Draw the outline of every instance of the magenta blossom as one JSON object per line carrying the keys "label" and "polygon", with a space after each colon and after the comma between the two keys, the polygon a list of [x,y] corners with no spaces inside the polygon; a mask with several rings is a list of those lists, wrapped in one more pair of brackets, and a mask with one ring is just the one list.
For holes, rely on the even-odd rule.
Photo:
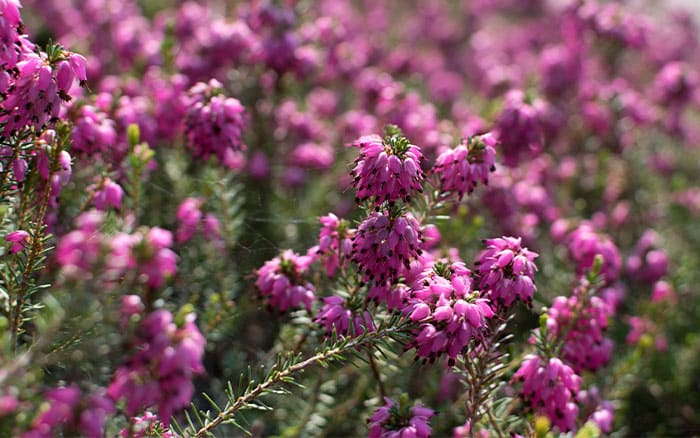
{"label": "magenta blossom", "polygon": [[505,237],[486,240],[487,249],[481,253],[477,262],[477,270],[478,286],[492,302],[502,306],[509,307],[515,301],[519,299],[528,305],[531,305],[536,287],[534,281],[534,274],[538,269],[534,261],[538,254],[523,247],[520,238]]}
{"label": "magenta blossom", "polygon": [[395,216],[387,212],[373,212],[362,222],[354,236],[352,245],[353,259],[358,265],[366,281],[372,281],[378,284],[396,280],[400,274],[402,268],[408,269],[411,261],[421,253],[421,247],[422,235],[418,221],[409,213]]}
{"label": "magenta blossom", "polygon": [[257,276],[256,285],[262,297],[266,298],[270,306],[283,312],[303,305],[307,310],[311,309],[311,304],[315,297],[315,287],[304,278],[312,261],[311,256],[301,256],[291,250],[286,250],[278,257],[266,262],[262,267],[257,270]]}
{"label": "magenta blossom", "polygon": [[5,240],[12,243],[10,253],[17,253],[23,250],[27,245],[30,239],[30,236],[28,232],[21,230],[17,230],[7,234],[5,237]]}
{"label": "magenta blossom", "polygon": [[477,137],[471,137],[454,148],[446,150],[438,156],[433,171],[441,179],[442,190],[456,193],[460,200],[465,193],[471,193],[476,187],[478,183],[488,184],[489,173],[495,170],[495,150],[496,138],[490,134]]}
{"label": "magenta blossom", "polygon": [[575,399],[581,385],[581,378],[572,369],[557,358],[552,358],[545,361],[538,356],[528,354],[514,376],[514,380],[522,382],[522,387],[520,393],[527,406],[531,409],[546,416],[557,427],[563,432],[574,430],[578,409]]}
{"label": "magenta blossom", "polygon": [[385,397],[385,405],[377,409],[369,420],[369,438],[401,438],[405,437],[422,438],[427,438],[431,436],[430,418],[436,415],[434,411],[419,405],[409,408],[407,400],[402,400],[399,406],[392,399]]}
{"label": "magenta blossom", "polygon": [[360,335],[366,331],[374,331],[374,325],[371,316],[367,310],[363,310],[360,306],[353,306],[353,303],[339,296],[332,296],[324,298],[323,307],[315,319],[315,321],[324,326],[329,336],[334,330],[337,335],[346,335],[355,336]]}
{"label": "magenta blossom", "polygon": [[414,334],[415,338],[406,347],[416,347],[418,357],[433,361],[443,354],[447,354],[452,361],[465,349],[472,338],[481,338],[487,319],[493,317],[494,313],[487,299],[481,298],[471,290],[472,282],[469,270],[461,262],[451,263],[437,262],[420,276],[411,292],[411,296],[404,310],[411,320],[421,324]]}
{"label": "magenta blossom", "polygon": [[408,199],[413,193],[422,191],[421,184],[423,177],[423,172],[421,168],[422,153],[418,147],[409,143],[405,137],[395,134],[384,138],[374,135],[359,138],[353,145],[360,148],[360,155],[355,161],[355,166],[352,172],[358,200],[371,199],[378,203],[400,199]]}

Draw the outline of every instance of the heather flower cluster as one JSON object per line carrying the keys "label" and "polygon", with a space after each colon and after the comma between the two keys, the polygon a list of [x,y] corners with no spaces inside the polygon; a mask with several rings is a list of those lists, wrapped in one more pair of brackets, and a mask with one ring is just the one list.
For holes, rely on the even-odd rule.
{"label": "heather flower cluster", "polygon": [[465,193],[471,194],[479,183],[487,185],[489,173],[495,170],[495,151],[496,141],[494,136],[488,134],[478,137],[471,137],[456,147],[445,151],[437,157],[433,170],[440,178],[443,191],[456,192],[460,201]]}
{"label": "heather flower cluster", "polygon": [[408,346],[415,346],[417,356],[433,362],[444,353],[452,360],[462,353],[471,339],[482,337],[487,319],[494,316],[489,300],[479,297],[478,291],[472,291],[471,272],[460,262],[450,264],[438,261],[417,279],[407,306],[404,311],[408,313],[410,319],[420,323],[414,339]]}
{"label": "heather flower cluster", "polygon": [[360,154],[356,160],[352,173],[357,192],[356,196],[357,200],[373,200],[378,204],[399,199],[407,200],[413,193],[421,191],[421,182],[424,178],[421,163],[423,156],[420,149],[416,146],[409,143],[407,139],[399,134],[392,133],[383,139],[377,135],[362,137],[355,141],[353,145],[360,148]]}
{"label": "heather flower cluster", "polygon": [[521,393],[527,405],[538,412],[547,416],[557,428],[564,432],[574,429],[579,407],[575,402],[575,398],[581,386],[581,377],[570,367],[557,358],[545,359],[535,355],[528,355],[524,360],[521,366],[512,378],[523,383]]}
{"label": "heather flower cluster", "polygon": [[56,246],[56,260],[66,276],[77,278],[97,274],[108,285],[121,280],[127,275],[134,273],[151,288],[159,288],[177,272],[177,256],[171,248],[173,244],[173,237],[171,232],[158,227],[141,230],[131,234],[121,232],[115,235],[102,234],[99,230],[104,220],[104,214],[95,209],[76,218],[76,229],[63,236]]}
{"label": "heather flower cluster", "polygon": [[20,54],[20,59],[13,68],[16,73],[13,78],[8,78],[5,71],[0,89],[6,96],[0,103],[0,123],[3,127],[2,134],[5,138],[15,134],[29,125],[38,132],[58,118],[63,102],[71,99],[69,93],[75,80],[83,82],[87,80],[86,71],[86,59],[80,55],[66,52],[59,48],[54,48],[55,53],[32,53],[33,46],[28,41]]}
{"label": "heather flower cluster", "polygon": [[313,259],[309,256],[301,256],[290,250],[286,250],[279,256],[267,262],[256,272],[257,276],[256,285],[261,295],[266,299],[271,307],[283,312],[302,306],[310,310],[312,302],[315,298],[315,287],[304,278]]}
{"label": "heather flower cluster", "polygon": [[619,277],[622,265],[621,257],[617,248],[613,242],[606,236],[596,231],[592,225],[586,224],[582,224],[568,235],[568,245],[570,256],[576,264],[578,273],[581,274],[592,267],[596,256],[602,256],[601,274],[607,283],[614,283]]}
{"label": "heather flower cluster", "polygon": [[569,297],[560,296],[556,297],[548,312],[546,326],[550,334],[555,337],[560,336],[563,340],[562,357],[577,372],[584,370],[595,371],[608,363],[612,354],[613,346],[612,340],[604,335],[608,327],[608,319],[612,314],[610,307],[604,300],[596,296],[589,297],[583,296],[582,291],[587,286],[583,285],[574,290],[574,295]]}
{"label": "heather flower cluster", "polygon": [[352,240],[353,259],[357,264],[365,280],[382,284],[388,281],[392,282],[397,279],[402,269],[408,269],[412,260],[420,255],[422,234],[420,229],[420,225],[411,213],[393,215],[391,211],[387,212],[371,213],[359,226]]}
{"label": "heather flower cluster", "polygon": [[374,324],[371,316],[369,312],[360,308],[356,309],[352,309],[352,304],[347,300],[339,296],[330,296],[323,299],[324,304],[317,316],[315,320],[324,327],[328,335],[334,332],[340,335],[360,335],[367,330],[374,330]]}
{"label": "heather flower cluster", "polygon": [[352,238],[357,230],[350,228],[346,220],[339,219],[335,214],[331,213],[320,218],[322,226],[319,235],[317,253],[322,260],[328,276],[333,277],[338,268],[345,265],[347,261],[351,256],[352,248]]}
{"label": "heather flower cluster", "polygon": [[412,407],[407,406],[405,399],[399,404],[387,397],[385,400],[385,405],[377,409],[369,420],[369,438],[390,438],[407,437],[426,438],[432,436],[429,421],[435,415],[434,411],[419,405]]}
{"label": "heather flower cluster", "polygon": [[145,316],[138,326],[138,330],[132,342],[135,353],[130,357],[117,369],[106,393],[116,402],[124,400],[127,415],[133,416],[147,408],[155,408],[166,425],[173,414],[189,404],[194,393],[194,387],[192,383],[192,376],[204,372],[202,361],[206,341],[195,324],[195,314],[189,314],[184,317],[184,322],[180,327],[175,323],[170,312],[160,309]]}
{"label": "heather flower cluster", "polygon": [[191,150],[195,158],[207,159],[213,155],[226,167],[236,167],[237,153],[246,149],[243,139],[243,133],[245,126],[245,111],[240,101],[234,98],[223,96],[222,84],[213,78],[209,83],[198,83],[191,88],[188,93],[188,99],[184,122],[187,145]]}
{"label": "heather flower cluster", "polygon": [[537,269],[534,261],[538,254],[522,247],[521,238],[507,237],[486,240],[487,249],[481,253],[476,263],[479,280],[478,286],[492,302],[497,303],[502,306],[510,307],[517,299],[531,306],[536,287],[534,281],[534,274]]}

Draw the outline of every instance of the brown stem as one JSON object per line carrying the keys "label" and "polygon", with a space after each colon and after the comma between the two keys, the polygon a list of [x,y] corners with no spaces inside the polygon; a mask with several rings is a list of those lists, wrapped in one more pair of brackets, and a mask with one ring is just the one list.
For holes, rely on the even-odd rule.
{"label": "brown stem", "polygon": [[43,195],[39,205],[39,210],[34,219],[34,228],[32,231],[32,242],[28,257],[15,298],[15,305],[11,310],[10,327],[11,347],[14,353],[17,351],[18,343],[18,335],[21,328],[22,321],[21,317],[23,304],[30,285],[30,278],[35,269],[35,264],[40,255],[43,250],[43,236],[44,220],[50,199],[52,187],[50,182],[53,175],[53,167],[52,165]]}
{"label": "brown stem", "polygon": [[379,371],[377,366],[376,361],[371,351],[368,351],[367,354],[369,361],[370,366],[376,381],[378,385],[380,394],[382,399],[386,398],[387,394]]}
{"label": "brown stem", "polygon": [[194,437],[202,437],[210,434],[212,430],[221,424],[229,418],[236,412],[277,384],[285,382],[293,375],[298,372],[318,363],[322,363],[335,357],[347,351],[351,351],[373,341],[384,338],[392,333],[400,332],[404,328],[400,327],[390,327],[380,332],[373,332],[365,336],[336,347],[323,351],[285,369],[272,371],[270,379],[256,385],[252,390],[248,391],[240,396],[227,408],[223,410],[212,420],[203,426],[195,433]]}

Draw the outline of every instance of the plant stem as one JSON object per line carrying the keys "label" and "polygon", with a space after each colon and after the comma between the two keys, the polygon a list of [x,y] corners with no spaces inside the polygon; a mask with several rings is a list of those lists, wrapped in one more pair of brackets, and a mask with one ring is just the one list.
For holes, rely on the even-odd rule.
{"label": "plant stem", "polygon": [[401,325],[398,325],[374,332],[370,332],[363,336],[347,342],[343,342],[341,345],[327,349],[284,369],[271,372],[270,377],[266,380],[258,384],[252,389],[239,396],[229,407],[223,410],[214,418],[209,422],[203,426],[195,433],[194,437],[202,437],[210,434],[212,430],[228,419],[236,412],[266,392],[279,383],[283,383],[296,373],[315,364],[324,362],[328,360],[337,360],[336,356],[346,352],[354,350],[364,345],[387,337],[393,334],[401,332],[405,328]]}
{"label": "plant stem", "polygon": [[43,236],[44,220],[50,199],[51,191],[51,186],[50,181],[53,172],[50,172],[47,182],[43,197],[40,202],[38,213],[34,220],[34,228],[32,231],[32,243],[26,265],[21,277],[21,281],[18,287],[15,298],[15,306],[11,309],[10,327],[11,347],[13,352],[17,352],[18,340],[18,336],[22,322],[21,317],[24,300],[29,289],[30,277],[36,268],[35,264],[40,255],[43,250]]}
{"label": "plant stem", "polygon": [[387,394],[379,371],[377,366],[376,361],[372,353],[372,351],[368,351],[367,354],[369,361],[370,366],[378,385],[380,394],[382,399],[386,398]]}

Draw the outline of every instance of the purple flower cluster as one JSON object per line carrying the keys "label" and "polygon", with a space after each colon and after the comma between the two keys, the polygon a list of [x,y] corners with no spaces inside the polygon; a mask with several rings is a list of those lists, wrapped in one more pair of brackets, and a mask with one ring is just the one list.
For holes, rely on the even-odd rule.
{"label": "purple flower cluster", "polygon": [[547,314],[547,327],[550,334],[555,337],[560,337],[563,342],[561,356],[577,373],[586,370],[595,371],[609,362],[614,344],[610,338],[605,337],[605,332],[608,326],[608,319],[612,314],[610,307],[604,300],[596,296],[586,299],[575,292],[574,295],[568,298],[562,296],[556,297]]}
{"label": "purple flower cluster", "polygon": [[421,167],[422,155],[421,151],[417,146],[410,144],[406,138],[398,134],[392,134],[383,139],[377,135],[373,135],[362,137],[355,141],[353,145],[360,148],[360,154],[355,161],[355,166],[352,172],[357,193],[357,200],[373,200],[378,204],[399,199],[407,200],[413,193],[422,191],[421,182],[424,176]]}
{"label": "purple flower cluster", "polygon": [[627,258],[625,266],[628,273],[634,278],[647,283],[652,284],[658,281],[668,273],[669,260],[666,251],[660,247],[660,237],[654,230],[647,230],[642,235],[634,247],[631,254]]}
{"label": "purple flower cluster", "polygon": [[117,369],[106,393],[115,401],[126,400],[125,408],[127,415],[132,416],[147,408],[157,408],[161,419],[167,426],[172,415],[189,404],[195,391],[192,382],[193,376],[204,372],[202,361],[206,341],[195,324],[195,314],[187,314],[181,327],[176,325],[170,312],[160,309],[146,315],[139,325],[137,334],[133,342],[135,353]]}
{"label": "purple flower cluster", "polygon": [[377,409],[369,420],[369,438],[427,438],[431,436],[430,418],[436,414],[433,410],[417,405],[411,408],[403,403],[397,405],[392,399],[385,397],[385,405]]}
{"label": "purple flower cluster", "polygon": [[[339,296],[330,296],[323,299],[324,305],[314,320],[322,325],[329,335],[334,332],[339,335],[348,335],[357,336],[362,334],[366,331],[374,331],[374,325],[372,318],[369,312],[360,308],[353,309],[350,302],[344,298]],[[350,329],[352,323],[352,330]]]}
{"label": "purple flower cluster", "polygon": [[243,142],[243,132],[245,128],[245,109],[237,99],[223,96],[223,85],[213,78],[209,83],[198,83],[191,88],[188,93],[189,98],[185,118],[185,136],[187,140],[187,144],[196,158],[208,159],[212,154],[224,165],[231,168],[236,167],[237,153],[246,149],[246,145]]}
{"label": "purple flower cluster", "polygon": [[74,386],[49,389],[44,395],[45,405],[32,422],[30,430],[22,436],[26,438],[48,438],[54,436],[57,430],[61,429],[67,434],[76,434],[93,438],[104,437],[104,424],[108,415],[114,412],[114,405],[110,399],[100,394],[96,393],[84,398],[82,397],[80,389]]}
{"label": "purple flower cluster", "polygon": [[270,306],[283,312],[302,305],[309,311],[312,302],[315,298],[315,287],[303,277],[314,259],[310,256],[301,256],[290,250],[286,250],[279,256],[267,262],[256,272],[257,276],[256,285],[262,297],[266,298]]}
{"label": "purple flower cluster", "polygon": [[187,198],[179,205],[176,215],[178,222],[178,227],[176,231],[176,239],[178,243],[188,242],[195,234],[200,229],[204,238],[215,242],[217,246],[222,246],[221,224],[217,217],[212,213],[203,214],[201,208],[204,202],[202,198]]}
{"label": "purple flower cluster", "polygon": [[420,324],[415,333],[415,338],[406,347],[416,347],[418,356],[432,362],[445,353],[453,360],[461,354],[472,338],[481,338],[487,319],[495,316],[488,299],[479,298],[478,292],[473,292],[471,274],[462,262],[446,263],[438,261],[418,278],[411,292],[409,301],[404,310],[411,320]]}
{"label": "purple flower cluster", "polygon": [[91,105],[83,105],[80,109],[73,126],[73,141],[71,150],[78,155],[82,155],[86,157],[92,157],[99,153],[108,153],[112,147],[116,146],[117,138],[115,123],[107,114],[96,107]]}
{"label": "purple flower cluster", "polygon": [[575,427],[575,423],[578,413],[578,405],[574,402],[581,385],[581,377],[570,367],[557,358],[543,359],[535,355],[528,355],[524,360],[521,366],[512,379],[522,382],[521,395],[529,407],[533,410],[548,417],[554,425],[564,432],[571,430]]}
{"label": "purple flower cluster", "polygon": [[55,256],[65,275],[76,278],[97,273],[107,286],[132,273],[143,276],[147,285],[151,288],[160,288],[166,280],[177,272],[177,256],[170,248],[173,244],[172,233],[159,227],[141,230],[131,234],[121,232],[112,236],[100,233],[99,229],[104,219],[104,214],[94,209],[78,217],[76,221],[77,228],[63,236],[58,242]]}
{"label": "purple flower cluster", "polygon": [[594,260],[598,254],[604,259],[600,268],[600,273],[606,283],[611,284],[615,282],[619,277],[622,263],[618,249],[609,237],[597,231],[592,225],[584,223],[569,234],[568,241],[569,254],[576,264],[578,274],[582,274],[593,266]]}
{"label": "purple flower cluster", "polygon": [[491,301],[502,306],[509,307],[518,299],[531,306],[536,287],[534,281],[534,273],[538,270],[534,262],[538,254],[523,247],[520,238],[508,237],[486,240],[487,249],[480,254],[477,262],[478,286]]}
{"label": "purple flower cluster", "polygon": [[531,158],[540,153],[544,145],[542,119],[544,111],[544,102],[539,100],[529,103],[524,93],[518,90],[513,90],[506,95],[504,106],[498,118],[496,126],[497,137],[503,151],[504,164],[511,167],[515,167],[525,158]]}
{"label": "purple flower cluster", "polygon": [[478,183],[488,184],[489,173],[495,170],[495,150],[496,140],[493,135],[488,134],[477,137],[471,137],[456,147],[445,151],[438,156],[432,171],[440,178],[442,191],[456,192],[460,201],[465,193],[470,194],[476,187]]}
{"label": "purple flower cluster", "polygon": [[8,81],[7,75],[0,74],[0,78],[4,78],[4,84],[0,83],[0,91],[6,93],[6,97],[0,104],[0,124],[2,124],[2,136],[8,137],[19,132],[27,126],[31,126],[38,132],[59,116],[63,101],[70,100],[69,92],[76,78],[80,81],[86,81],[86,60],[80,55],[66,52],[59,60],[48,60],[45,53],[22,53],[21,59],[16,66],[16,76]]}
{"label": "purple flower cluster", "polygon": [[328,277],[333,277],[337,268],[344,265],[351,257],[352,245],[352,240],[356,230],[349,227],[346,221],[339,219],[335,214],[331,213],[320,218],[322,226],[319,236],[319,243],[317,249],[317,255],[321,258]]}
{"label": "purple flower cluster", "polygon": [[359,267],[365,280],[379,284],[398,279],[402,269],[408,269],[411,261],[420,254],[422,235],[419,223],[411,213],[393,215],[389,212],[372,212],[359,226],[352,240],[352,257]]}
{"label": "purple flower cluster", "polygon": [[140,416],[133,417],[130,421],[128,426],[120,431],[119,436],[125,438],[146,438],[150,437],[173,438],[177,438],[176,434],[169,430],[167,426],[163,424],[157,415],[148,411],[146,411]]}

